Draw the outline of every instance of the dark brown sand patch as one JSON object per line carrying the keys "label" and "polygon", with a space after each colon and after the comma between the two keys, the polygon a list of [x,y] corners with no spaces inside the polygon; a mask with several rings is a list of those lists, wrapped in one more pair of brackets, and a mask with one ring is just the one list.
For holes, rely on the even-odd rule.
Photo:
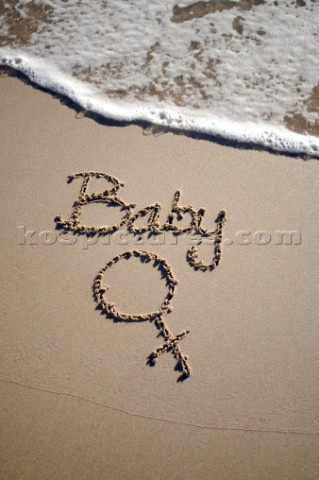
{"label": "dark brown sand patch", "polygon": [[318,85],[313,88],[311,95],[308,100],[305,101],[305,103],[307,107],[308,112],[318,112],[319,114],[319,82]]}
{"label": "dark brown sand patch", "polygon": [[242,20],[244,20],[241,16],[237,17],[233,20],[232,27],[237,33],[241,35],[243,31],[243,25]]}
{"label": "dark brown sand patch", "polygon": [[296,0],[296,7],[302,7],[306,6],[306,2],[303,0]]}
{"label": "dark brown sand patch", "polygon": [[190,43],[190,45],[188,49],[190,51],[199,50],[201,46],[201,43],[198,41],[192,40]]}
{"label": "dark brown sand patch", "polygon": [[148,50],[146,54],[146,56],[144,64],[143,63],[142,68],[146,68],[151,62],[154,56],[154,53],[155,51],[159,46],[160,45],[158,41],[152,45],[151,46]]}
{"label": "dark brown sand patch", "polygon": [[150,81],[148,88],[148,92],[147,90],[148,95],[152,96],[156,96],[160,101],[163,101],[166,97],[167,93],[166,95],[165,90],[160,90],[156,87],[155,83],[151,82]]}
{"label": "dark brown sand patch", "polygon": [[[75,64],[72,68],[72,75],[76,78],[88,83],[92,83],[97,86],[101,86],[101,80],[96,76],[97,68],[91,68],[90,66],[85,68],[81,67],[79,64]],[[115,79],[121,79],[122,72],[124,65],[121,63],[113,63],[109,62],[101,65],[98,70],[103,76]],[[122,98],[128,95],[128,91],[123,88],[120,87],[116,88],[107,89],[106,93],[113,98],[114,97]]]}
{"label": "dark brown sand patch", "polygon": [[[298,133],[303,134],[308,134],[316,136],[319,136],[319,119],[312,121],[307,120],[305,116],[301,113],[295,113],[285,116],[284,119],[285,125],[291,130]],[[313,113],[319,113],[319,84],[313,88],[311,94],[308,99],[303,102],[306,107],[308,112]]]}
{"label": "dark brown sand patch", "polygon": [[209,1],[199,1],[185,7],[180,7],[176,4],[173,8],[173,15],[170,20],[175,23],[182,23],[182,22],[202,17],[210,13],[220,12],[224,10],[229,10],[236,7],[240,11],[244,11],[251,10],[255,6],[267,3],[263,0],[241,0],[238,2],[226,0],[211,0]]}
{"label": "dark brown sand patch", "polygon": [[204,67],[203,73],[207,78],[212,79],[216,79],[217,74],[216,73],[216,66],[221,63],[219,59],[214,59],[210,58],[206,64],[205,69]]}
{"label": "dark brown sand patch", "polygon": [[163,62],[162,65],[162,71],[163,75],[166,75],[167,72],[167,68],[170,62],[167,60]]}
{"label": "dark brown sand patch", "polygon": [[53,6],[41,4],[31,1],[26,4],[24,10],[25,16],[21,14],[17,7],[19,6],[19,2],[16,0],[8,0],[5,4],[2,0],[0,3],[0,16],[4,19],[8,32],[6,35],[0,35],[0,46],[19,46],[27,44],[33,34],[44,24],[50,23],[53,12]]}
{"label": "dark brown sand patch", "polygon": [[284,117],[284,121],[287,128],[297,133],[304,134],[309,134],[315,136],[319,136],[319,119],[314,122],[310,122],[300,113],[296,113],[298,114],[287,115]]}

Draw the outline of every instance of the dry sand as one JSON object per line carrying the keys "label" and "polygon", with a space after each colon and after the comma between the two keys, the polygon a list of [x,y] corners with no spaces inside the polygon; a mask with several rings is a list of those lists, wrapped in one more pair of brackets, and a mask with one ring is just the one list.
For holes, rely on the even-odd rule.
{"label": "dry sand", "polygon": [[[319,474],[318,377],[318,286],[319,274],[318,175],[319,163],[257,151],[236,149],[169,133],[155,137],[143,135],[142,128],[106,126],[87,118],[75,119],[75,112],[49,95],[12,78],[1,78],[0,100],[1,114],[1,356],[0,375],[1,397],[1,476],[3,480],[87,479],[264,480],[316,480]],[[182,190],[182,204],[208,208],[207,225],[213,226],[213,220],[223,207],[228,212],[224,239],[234,239],[238,231],[265,231],[272,235],[270,243],[261,246],[256,239],[247,246],[237,241],[223,247],[223,260],[214,272],[195,272],[185,260],[189,240],[184,236],[175,245],[169,237],[163,245],[152,245],[149,239],[139,246],[133,237],[112,235],[109,245],[99,242],[86,248],[84,236],[73,245],[44,245],[38,233],[45,230],[56,232],[54,218],[58,213],[67,219],[79,191],[79,182],[66,183],[68,175],[89,170],[105,172],[121,179],[126,185],[119,192],[122,199],[142,207],[159,201],[167,214],[175,191]],[[153,369],[145,364],[148,354],[163,343],[151,323],[130,324],[114,323],[96,311],[91,289],[96,274],[112,257],[133,247],[150,250],[167,259],[179,281],[167,323],[175,335],[188,327],[191,332],[180,344],[192,367],[192,377],[179,384],[173,356],[165,352]],[[157,308],[166,291],[154,268],[135,262],[119,263],[107,277],[115,303],[128,312]],[[294,231],[301,233],[301,244],[277,245],[274,231]],[[36,231],[32,244],[22,244],[21,227]],[[93,208],[85,213],[87,221],[96,222],[102,211]],[[206,260],[210,259],[212,247],[207,245],[200,250]],[[101,181],[93,189],[99,192]]]}

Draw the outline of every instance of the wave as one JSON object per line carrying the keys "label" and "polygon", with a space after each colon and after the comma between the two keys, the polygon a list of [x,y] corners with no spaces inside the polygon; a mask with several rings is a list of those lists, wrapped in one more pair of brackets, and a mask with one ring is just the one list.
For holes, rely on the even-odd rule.
{"label": "wave", "polygon": [[310,1],[271,1],[255,0],[186,2],[177,5],[174,1],[112,0],[91,2],[87,0],[51,1],[8,0],[0,9],[0,64],[11,67],[24,73],[35,83],[69,98],[84,109],[115,120],[144,121],[173,129],[198,132],[226,138],[231,141],[260,145],[273,150],[319,157],[319,58],[317,54],[319,6]]}

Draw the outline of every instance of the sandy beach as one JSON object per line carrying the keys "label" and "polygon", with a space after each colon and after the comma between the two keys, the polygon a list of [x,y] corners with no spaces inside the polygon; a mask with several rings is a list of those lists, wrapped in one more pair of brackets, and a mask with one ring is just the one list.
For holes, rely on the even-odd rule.
{"label": "sandy beach", "polygon": [[[0,377],[1,399],[1,479],[6,480],[68,479],[187,480],[316,480],[319,472],[318,286],[319,276],[318,161],[220,145],[214,142],[170,133],[155,135],[139,126],[118,126],[83,116],[48,93],[13,78],[0,77],[1,138],[1,304]],[[188,235],[140,236],[129,235],[126,228],[105,237],[65,234],[56,228],[55,217],[70,218],[73,203],[79,197],[81,181],[66,182],[70,174],[93,171],[117,177],[124,185],[117,193],[127,204],[136,203],[135,211],[158,202],[161,206],[160,225],[165,224],[176,190],[181,190],[180,205],[207,209],[203,224],[212,230],[217,213],[224,209],[228,218],[223,229],[222,260],[214,272],[195,271],[186,260],[186,252],[195,240]],[[97,273],[115,256],[131,249],[152,251],[167,261],[178,280],[170,314],[164,320],[175,335],[189,328],[190,332],[179,344],[189,359],[192,375],[180,383],[175,358],[169,351],[162,354],[153,368],[146,364],[148,355],[164,343],[152,322],[115,323],[96,308],[92,288]],[[120,309],[127,312],[153,311],[160,305],[168,290],[153,266],[136,261],[119,262],[107,275],[111,298]],[[90,225],[119,222],[119,210],[91,204],[83,212],[83,222]],[[201,259],[211,262],[213,244],[206,242],[198,247]],[[105,179],[93,179],[88,192],[99,192],[105,188]]]}

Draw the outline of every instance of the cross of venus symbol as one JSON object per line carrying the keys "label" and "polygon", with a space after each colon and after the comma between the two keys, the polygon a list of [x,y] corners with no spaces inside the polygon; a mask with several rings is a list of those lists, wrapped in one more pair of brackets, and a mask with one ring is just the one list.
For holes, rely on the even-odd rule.
{"label": "cross of venus symbol", "polygon": [[[161,354],[165,352],[171,352],[177,362],[177,367],[182,373],[180,380],[188,378],[191,372],[187,355],[184,355],[180,347],[180,342],[190,331],[186,330],[174,336],[167,326],[165,320],[165,315],[171,313],[171,302],[175,293],[177,282],[171,267],[166,260],[152,252],[139,250],[132,250],[120,254],[116,256],[111,260],[100,270],[95,279],[93,286],[94,297],[99,306],[107,316],[118,322],[152,322],[160,333],[164,339],[164,343],[149,355],[148,360],[148,365],[154,365]],[[110,288],[103,281],[106,273],[112,266],[122,260],[128,260],[135,257],[140,259],[144,263],[148,263],[152,262],[154,267],[160,272],[165,279],[168,292],[162,303],[158,309],[152,312],[140,314],[129,314],[119,311],[114,304],[107,300],[106,292]]]}

